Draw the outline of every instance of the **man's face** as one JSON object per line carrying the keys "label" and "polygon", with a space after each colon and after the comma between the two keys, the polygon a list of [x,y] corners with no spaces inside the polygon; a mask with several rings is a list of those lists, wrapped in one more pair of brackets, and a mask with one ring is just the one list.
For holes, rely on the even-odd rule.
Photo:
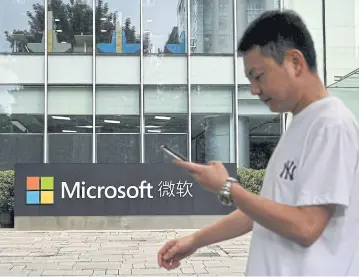
{"label": "man's face", "polygon": [[249,51],[245,54],[243,59],[244,63],[245,73],[251,84],[251,93],[258,96],[265,104],[269,106],[270,110],[274,112],[287,112],[293,109],[298,102],[300,96],[296,91],[296,84],[295,73],[291,67],[291,63],[285,60],[283,64],[279,65],[273,58],[269,57],[263,56],[258,48]]}

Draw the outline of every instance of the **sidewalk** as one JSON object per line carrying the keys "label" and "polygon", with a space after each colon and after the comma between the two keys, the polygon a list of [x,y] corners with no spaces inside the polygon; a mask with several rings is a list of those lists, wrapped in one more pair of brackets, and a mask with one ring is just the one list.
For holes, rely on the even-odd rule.
{"label": "sidewalk", "polygon": [[151,276],[160,275],[183,276],[237,276],[244,275],[250,239],[250,235],[207,247],[201,249],[189,258],[183,261],[180,267],[170,272],[157,266],[157,251],[167,240],[194,232],[195,230],[111,231],[95,231],[23,232],[6,230],[0,230],[0,276],[117,276],[140,276],[147,275]]}

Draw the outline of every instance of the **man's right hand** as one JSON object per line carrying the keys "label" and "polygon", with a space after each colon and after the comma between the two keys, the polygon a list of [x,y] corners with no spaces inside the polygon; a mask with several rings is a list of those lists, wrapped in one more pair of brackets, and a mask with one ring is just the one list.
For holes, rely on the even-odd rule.
{"label": "man's right hand", "polygon": [[187,236],[167,242],[158,252],[158,262],[159,266],[169,270],[177,268],[179,266],[182,259],[189,256],[195,252],[200,248],[216,243],[237,237],[247,233],[253,229],[253,221],[246,215],[238,209],[237,209],[214,224],[208,226],[188,236]]}
{"label": "man's right hand", "polygon": [[177,268],[180,264],[180,260],[193,254],[197,249],[195,244],[195,240],[194,235],[190,235],[181,238],[168,241],[158,252],[158,262],[159,266],[169,270]]}

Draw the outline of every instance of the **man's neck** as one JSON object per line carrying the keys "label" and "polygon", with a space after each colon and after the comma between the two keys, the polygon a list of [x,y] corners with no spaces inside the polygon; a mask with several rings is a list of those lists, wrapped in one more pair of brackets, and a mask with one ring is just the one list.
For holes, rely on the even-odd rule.
{"label": "man's neck", "polygon": [[328,94],[327,90],[319,78],[320,77],[313,77],[301,87],[302,94],[301,92],[302,97],[301,99],[294,108],[292,112],[294,115],[298,113],[311,104],[328,96]]}

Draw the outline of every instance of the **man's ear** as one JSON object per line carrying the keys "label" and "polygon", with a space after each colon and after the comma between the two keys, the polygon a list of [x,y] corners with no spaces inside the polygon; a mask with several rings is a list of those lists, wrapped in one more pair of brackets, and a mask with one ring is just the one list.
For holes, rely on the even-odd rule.
{"label": "man's ear", "polygon": [[295,74],[295,76],[298,76],[302,74],[304,69],[306,65],[304,56],[301,51],[300,51],[296,49],[290,49],[287,54],[288,62],[290,63]]}

